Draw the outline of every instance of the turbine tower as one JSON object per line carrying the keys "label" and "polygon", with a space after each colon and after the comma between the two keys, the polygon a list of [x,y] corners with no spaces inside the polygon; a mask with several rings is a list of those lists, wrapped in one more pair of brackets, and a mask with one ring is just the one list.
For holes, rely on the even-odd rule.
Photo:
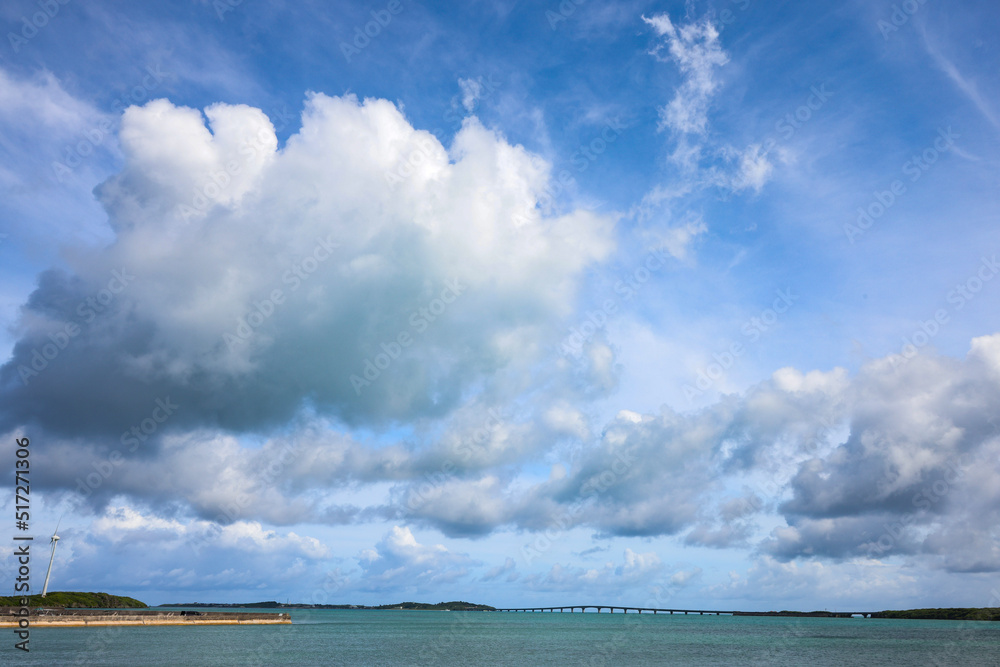
{"label": "turbine tower", "polygon": [[55,548],[60,538],[57,534],[59,524],[57,521],[57,526],[50,541],[52,545],[52,549],[50,559],[50,561],[45,579],[41,596],[43,599],[46,595],[54,559]]}

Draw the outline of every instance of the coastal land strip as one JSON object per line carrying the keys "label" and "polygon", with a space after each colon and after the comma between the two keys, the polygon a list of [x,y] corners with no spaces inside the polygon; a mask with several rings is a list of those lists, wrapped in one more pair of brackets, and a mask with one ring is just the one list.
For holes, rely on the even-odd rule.
{"label": "coastal land strip", "polygon": [[413,602],[406,602],[374,606],[342,604],[337,605],[327,604],[281,603],[274,601],[251,603],[188,603],[166,604],[159,606],[170,608],[257,608],[280,609],[298,609],[357,610],[457,611],[498,611],[493,607],[488,605],[476,604],[460,601],[442,602],[434,604]]}
{"label": "coastal land strip", "polygon": [[195,625],[254,625],[291,624],[290,614],[277,612],[215,612],[151,609],[145,603],[133,598],[93,592],[52,592],[43,597],[39,595],[26,596],[0,597],[0,628],[24,627],[25,620],[29,627],[77,627]]}
{"label": "coastal land strip", "polygon": [[[435,604],[410,602],[372,606],[367,605],[283,603],[272,601],[249,603],[188,603],[166,604],[154,609],[134,598],[91,592],[53,592],[46,596],[0,597],[0,628],[18,627],[26,619],[33,627],[57,627],[187,625],[238,625],[291,624],[290,614],[277,611],[288,609],[313,610],[366,610],[518,612],[549,612],[580,609],[607,609],[610,613],[647,612],[668,612],[719,615],[750,616],[846,618],[858,615],[873,619],[958,620],[1000,621],[1000,608],[935,608],[863,612],[797,611],[745,611],[661,610],[605,605],[587,605],[523,608],[500,608],[462,601],[440,602]],[[258,611],[226,611],[230,609],[277,610],[268,612]]]}
{"label": "coastal land strip", "polygon": [[32,609],[27,616],[17,615],[18,608],[6,607],[0,621],[0,628],[18,628],[21,619],[27,618],[30,627],[96,627],[119,626],[169,626],[218,625],[260,625],[291,624],[289,613],[235,612],[215,612],[148,610],[44,609]]}

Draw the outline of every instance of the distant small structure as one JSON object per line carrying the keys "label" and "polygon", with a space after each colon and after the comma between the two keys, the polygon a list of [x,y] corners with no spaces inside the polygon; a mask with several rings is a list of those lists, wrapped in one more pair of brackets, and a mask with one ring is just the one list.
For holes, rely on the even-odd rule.
{"label": "distant small structure", "polygon": [[57,533],[59,524],[57,521],[57,526],[50,541],[52,546],[50,561],[45,579],[41,596],[43,599],[46,595],[54,559],[55,549],[59,539],[60,539]]}

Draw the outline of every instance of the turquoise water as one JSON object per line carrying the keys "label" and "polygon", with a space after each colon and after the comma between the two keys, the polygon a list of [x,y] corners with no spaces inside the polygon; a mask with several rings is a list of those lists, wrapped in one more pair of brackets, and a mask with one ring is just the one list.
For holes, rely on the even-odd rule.
{"label": "turquoise water", "polygon": [[111,628],[33,628],[30,655],[14,649],[12,634],[0,649],[0,664],[35,665],[459,665],[805,665],[816,667],[827,665],[1000,665],[1000,623],[921,621],[616,614],[433,612],[397,611],[292,611],[293,625]]}

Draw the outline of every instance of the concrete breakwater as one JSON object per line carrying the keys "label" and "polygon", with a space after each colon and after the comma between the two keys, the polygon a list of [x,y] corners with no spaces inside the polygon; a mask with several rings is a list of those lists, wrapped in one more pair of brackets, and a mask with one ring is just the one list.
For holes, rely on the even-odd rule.
{"label": "concrete breakwater", "polygon": [[[291,624],[289,613],[173,611],[128,609],[123,610],[59,609],[32,609],[27,617],[30,627],[79,627],[192,625],[240,625]],[[20,615],[20,607],[5,607],[0,614],[0,628],[16,628],[24,617]]]}

